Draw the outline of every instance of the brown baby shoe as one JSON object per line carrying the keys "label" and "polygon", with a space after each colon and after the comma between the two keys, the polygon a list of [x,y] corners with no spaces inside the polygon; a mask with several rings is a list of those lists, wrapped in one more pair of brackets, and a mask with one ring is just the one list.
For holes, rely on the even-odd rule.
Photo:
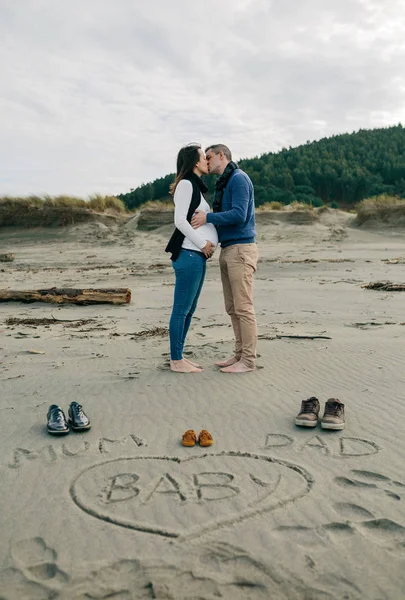
{"label": "brown baby shoe", "polygon": [[196,434],[194,430],[188,430],[183,434],[182,439],[182,445],[187,447],[191,447],[195,446],[197,439]]}
{"label": "brown baby shoe", "polygon": [[213,438],[210,433],[206,430],[201,430],[199,434],[199,435],[198,439],[200,446],[205,447],[211,446],[213,443]]}

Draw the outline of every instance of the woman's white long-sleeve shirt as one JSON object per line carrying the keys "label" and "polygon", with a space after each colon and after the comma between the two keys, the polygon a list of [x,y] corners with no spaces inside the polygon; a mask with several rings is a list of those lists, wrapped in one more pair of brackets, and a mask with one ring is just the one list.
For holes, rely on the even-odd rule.
{"label": "woman's white long-sleeve shirt", "polygon": [[[192,183],[188,180],[183,179],[177,185],[174,196],[175,211],[174,218],[175,225],[185,236],[182,246],[182,248],[201,251],[209,240],[216,246],[218,243],[218,237],[216,229],[214,225],[207,223],[195,230],[187,220],[187,216],[192,197],[193,189]],[[210,212],[210,207],[201,194],[201,203],[196,209],[207,213]]]}

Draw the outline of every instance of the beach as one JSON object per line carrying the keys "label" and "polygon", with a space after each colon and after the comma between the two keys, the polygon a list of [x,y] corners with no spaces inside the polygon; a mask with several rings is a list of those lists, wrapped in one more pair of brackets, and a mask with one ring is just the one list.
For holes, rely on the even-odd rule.
{"label": "beach", "polygon": [[[0,253],[14,253],[15,261],[0,263],[0,289],[23,290],[51,288],[131,288],[131,304],[85,306],[11,302],[0,303],[0,481],[0,600],[116,598],[121,599],[337,599],[398,600],[405,595],[405,512],[404,293],[367,290],[361,285],[382,280],[405,283],[403,229],[382,225],[369,228],[353,226],[353,215],[328,209],[312,220],[276,211],[257,213],[257,240],[260,258],[255,280],[255,305],[259,333],[257,371],[240,375],[221,373],[214,363],[233,354],[233,334],[223,303],[217,251],[207,265],[207,276],[187,341],[186,356],[204,365],[204,373],[180,374],[170,372],[167,330],[172,305],[174,274],[165,247],[173,225],[141,230],[135,218],[122,225],[92,222],[64,228],[30,229],[0,227]],[[327,398],[338,398],[345,404],[346,426],[342,431],[300,428],[293,424],[302,400],[316,395],[323,409]],[[50,404],[59,404],[67,414],[70,401],[80,402],[92,423],[91,431],[56,437],[46,432],[46,414]],[[209,429],[215,441],[211,448],[180,446],[185,429]]]}

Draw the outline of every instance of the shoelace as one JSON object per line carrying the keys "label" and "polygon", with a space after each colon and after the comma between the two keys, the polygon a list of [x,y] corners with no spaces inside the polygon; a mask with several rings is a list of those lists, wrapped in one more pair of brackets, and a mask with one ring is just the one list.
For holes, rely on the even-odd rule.
{"label": "shoelace", "polygon": [[82,419],[85,417],[84,413],[82,409],[82,405],[78,404],[76,405],[77,415],[78,416]]}
{"label": "shoelace", "polygon": [[204,436],[208,438],[208,439],[212,439],[212,437],[210,433],[206,430],[202,430],[199,437],[204,437]]}
{"label": "shoelace", "polygon": [[55,420],[59,423],[65,422],[64,421],[64,417],[61,411],[59,410],[58,410],[55,416]]}
{"label": "shoelace", "polygon": [[337,402],[332,402],[334,403],[326,403],[325,406],[325,415],[333,415],[338,416],[338,415],[341,410],[342,406],[343,405]]}
{"label": "shoelace", "polygon": [[194,440],[194,442],[196,438],[195,433],[193,430],[188,430],[184,433],[183,438],[183,439],[188,440]]}
{"label": "shoelace", "polygon": [[318,410],[318,406],[316,402],[314,401],[302,401],[301,413],[316,413]]}

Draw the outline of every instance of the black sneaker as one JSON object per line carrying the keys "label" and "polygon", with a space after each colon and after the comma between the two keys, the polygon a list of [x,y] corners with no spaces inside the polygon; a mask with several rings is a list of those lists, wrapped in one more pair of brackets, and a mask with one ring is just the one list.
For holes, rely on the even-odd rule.
{"label": "black sneaker", "polygon": [[325,403],[325,407],[324,414],[321,420],[321,427],[325,429],[337,430],[341,430],[345,428],[345,423],[344,404],[340,402],[337,398],[331,398]]}
{"label": "black sneaker", "polygon": [[83,430],[87,430],[91,428],[91,423],[89,419],[83,410],[81,405],[76,402],[71,402],[68,411],[69,422],[73,430],[78,431]]}
{"label": "black sneaker", "polygon": [[53,434],[59,435],[68,434],[70,430],[64,413],[62,409],[58,405],[54,405],[54,404],[49,407],[47,415],[48,422],[47,423],[47,429],[48,433]]}
{"label": "black sneaker", "polygon": [[316,397],[312,397],[308,399],[303,401],[302,400],[300,412],[295,419],[295,423],[297,426],[310,427],[316,427],[318,422],[318,416],[320,408],[320,403]]}

